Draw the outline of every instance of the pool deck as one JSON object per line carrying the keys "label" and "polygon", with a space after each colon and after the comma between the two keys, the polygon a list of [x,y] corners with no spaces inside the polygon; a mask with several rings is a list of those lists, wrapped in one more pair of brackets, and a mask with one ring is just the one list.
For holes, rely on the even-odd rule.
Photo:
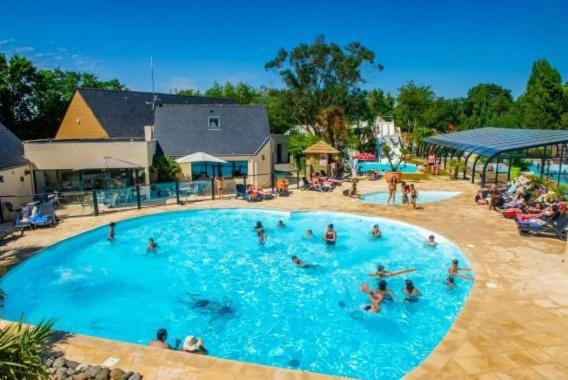
{"label": "pool deck", "polygon": [[[172,205],[127,211],[99,216],[66,219],[54,229],[38,229],[0,246],[0,264],[17,262],[58,241],[92,228],[130,217],[166,211],[212,207],[255,207],[291,210],[326,210],[385,217],[411,223],[441,234],[457,243],[468,259],[476,276],[475,284],[462,312],[443,340],[421,365],[408,374],[406,378],[555,379],[568,378],[568,268],[565,243],[553,238],[519,236],[514,222],[506,220],[496,213],[473,203],[476,187],[466,182],[437,178],[415,183],[418,190],[462,191],[462,195],[437,203],[425,204],[423,209],[414,210],[409,207],[376,205],[350,199],[341,195],[341,188],[330,194],[295,190],[290,197],[257,203],[249,203],[239,200],[208,201],[184,206]],[[108,357],[120,358],[117,368],[142,372],[145,379],[303,379],[330,378],[322,375],[186,354],[80,335],[72,335],[56,345],[69,359],[100,365]],[[386,183],[365,181],[359,186],[362,193],[386,190]]]}

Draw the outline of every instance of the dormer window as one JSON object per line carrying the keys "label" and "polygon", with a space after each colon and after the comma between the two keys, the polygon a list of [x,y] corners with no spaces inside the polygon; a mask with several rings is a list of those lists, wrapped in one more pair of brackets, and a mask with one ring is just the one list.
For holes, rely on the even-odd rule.
{"label": "dormer window", "polygon": [[220,129],[220,117],[213,116],[209,116],[211,117],[208,117],[208,128],[211,129]]}

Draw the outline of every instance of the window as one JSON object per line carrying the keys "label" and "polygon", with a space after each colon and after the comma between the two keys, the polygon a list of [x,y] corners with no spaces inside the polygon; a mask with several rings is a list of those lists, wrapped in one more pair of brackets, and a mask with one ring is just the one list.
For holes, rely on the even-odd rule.
{"label": "window", "polygon": [[206,173],[206,177],[211,178],[214,176],[219,176],[221,173],[224,178],[241,177],[244,175],[247,175],[248,163],[247,161],[231,161],[224,164],[208,163],[192,163],[192,179],[197,179],[205,177],[202,173]]}
{"label": "window", "polygon": [[220,129],[220,117],[215,117],[211,116],[209,117],[208,118],[208,128],[211,129]]}

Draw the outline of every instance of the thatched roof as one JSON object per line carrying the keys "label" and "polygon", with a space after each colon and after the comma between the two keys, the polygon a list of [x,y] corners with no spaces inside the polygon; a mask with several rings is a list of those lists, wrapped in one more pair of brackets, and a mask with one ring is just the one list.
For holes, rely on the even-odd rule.
{"label": "thatched roof", "polygon": [[322,140],[320,140],[320,141],[304,150],[303,152],[306,154],[311,154],[309,153],[316,154],[320,153],[331,154],[336,154],[340,153],[340,152]]}

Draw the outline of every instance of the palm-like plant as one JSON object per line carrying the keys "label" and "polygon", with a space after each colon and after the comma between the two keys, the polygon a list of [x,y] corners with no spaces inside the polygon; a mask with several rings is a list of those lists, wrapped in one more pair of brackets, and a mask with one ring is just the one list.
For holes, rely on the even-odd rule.
{"label": "palm-like plant", "polygon": [[402,160],[395,161],[394,153],[392,150],[391,146],[384,144],[381,148],[383,154],[389,164],[391,171],[397,171],[400,164],[401,164]]}
{"label": "palm-like plant", "polygon": [[42,365],[43,364],[42,355],[43,349],[51,337],[53,322],[51,321],[43,322],[34,327],[29,325],[25,325],[21,320],[17,322],[0,328],[0,378],[5,379],[47,379],[48,375]]}

